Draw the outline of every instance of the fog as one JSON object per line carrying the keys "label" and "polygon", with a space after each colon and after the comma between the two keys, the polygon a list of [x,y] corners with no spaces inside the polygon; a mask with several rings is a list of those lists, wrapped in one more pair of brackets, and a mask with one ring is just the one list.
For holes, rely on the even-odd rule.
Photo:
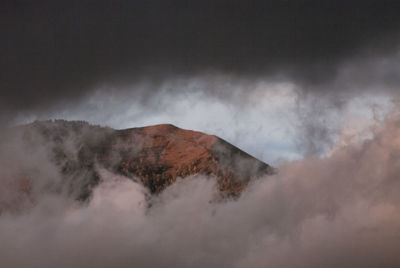
{"label": "fog", "polygon": [[208,178],[200,175],[181,179],[158,195],[152,197],[142,185],[127,178],[119,176],[99,167],[101,182],[94,190],[92,198],[87,202],[75,202],[67,192],[55,191],[47,186],[49,182],[56,184],[59,177],[47,154],[38,149],[30,162],[24,161],[23,154],[16,154],[17,159],[2,156],[2,180],[14,170],[10,164],[5,168],[7,158],[27,165],[35,172],[31,179],[33,192],[29,198],[20,198],[18,209],[10,209],[9,204],[15,204],[12,187],[1,188],[9,195],[2,194],[1,202],[3,209],[0,219],[0,230],[2,241],[0,248],[1,266],[11,267],[206,267],[398,267],[400,263],[398,252],[400,245],[400,199],[398,195],[400,184],[398,177],[400,169],[400,113],[395,109],[384,119],[370,128],[370,138],[348,142],[339,141],[329,154],[323,157],[311,156],[295,161],[283,163],[278,169],[278,174],[253,181],[238,199],[221,199],[215,185],[215,178]]}

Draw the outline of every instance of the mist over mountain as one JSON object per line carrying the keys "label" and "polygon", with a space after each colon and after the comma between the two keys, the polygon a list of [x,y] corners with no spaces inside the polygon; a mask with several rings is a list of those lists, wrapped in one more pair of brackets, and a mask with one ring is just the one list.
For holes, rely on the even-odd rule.
{"label": "mist over mountain", "polygon": [[[262,267],[266,266],[285,267],[398,267],[399,263],[400,200],[398,196],[399,146],[399,112],[394,111],[372,129],[370,139],[339,145],[330,155],[323,157],[310,157],[282,164],[277,172],[269,175],[270,167],[213,136],[179,129],[170,125],[162,125],[118,131],[81,122],[52,121],[35,123],[13,129],[10,136],[2,133],[0,158],[1,194],[0,232],[2,236],[0,251],[1,264],[6,267],[132,267],[132,265],[150,267]],[[188,176],[172,181],[172,174],[179,174],[179,168],[159,169],[153,167],[167,167],[171,155],[179,157],[174,161],[188,168]],[[258,174],[267,171],[257,179],[244,180],[238,189],[236,181],[243,174]],[[221,173],[214,174],[207,157],[211,152]],[[222,148],[220,157],[213,150],[213,141]],[[235,198],[223,198],[225,193],[235,193]],[[244,160],[243,168],[236,166],[236,161]],[[98,146],[100,141],[109,141],[106,146]],[[142,159],[144,169],[135,164]],[[192,157],[202,160],[193,165]]]}
{"label": "mist over mountain", "polygon": [[[101,181],[99,172],[103,168],[112,174],[119,175],[141,184],[153,194],[159,193],[178,179],[198,174],[213,177],[217,181],[218,189],[225,195],[235,196],[239,195],[251,180],[273,173],[273,168],[258,160],[218,137],[188,130],[184,130],[168,124],[121,130],[115,130],[110,128],[91,125],[82,121],[72,121],[58,120],[54,121],[39,121],[10,129],[3,134],[2,147],[2,156],[29,153],[31,158],[40,155],[42,161],[54,166],[60,180],[48,180],[47,189],[60,193],[64,191],[74,199],[85,201],[89,200],[94,189]],[[16,159],[14,163],[14,174],[9,174],[11,181],[16,179],[20,185],[17,188],[28,196],[37,189],[40,179],[41,162],[34,166],[28,165],[21,159]],[[11,151],[9,146],[4,148],[4,144],[22,146],[17,150]],[[6,207],[2,203],[0,207]]]}
{"label": "mist over mountain", "polygon": [[100,0],[2,0],[0,7],[0,268],[65,268],[198,267],[355,268],[400,267],[400,89],[400,2],[395,0]]}

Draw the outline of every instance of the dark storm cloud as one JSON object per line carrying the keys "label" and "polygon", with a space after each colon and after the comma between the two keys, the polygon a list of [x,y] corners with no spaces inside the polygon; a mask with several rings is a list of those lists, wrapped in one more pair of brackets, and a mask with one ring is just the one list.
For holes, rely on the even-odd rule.
{"label": "dark storm cloud", "polygon": [[123,84],[138,81],[161,81],[172,78],[212,72],[230,74],[240,77],[269,77],[280,75],[309,87],[334,78],[343,62],[358,56],[377,57],[391,55],[398,45],[400,25],[398,14],[400,3],[396,1],[381,0],[349,1],[245,1],[231,0],[181,1],[177,0],[167,1],[154,0],[136,1],[44,1],[4,1],[0,9],[1,57],[0,70],[0,83],[3,112],[35,108],[62,100],[72,100],[88,93],[88,90],[99,84]]}

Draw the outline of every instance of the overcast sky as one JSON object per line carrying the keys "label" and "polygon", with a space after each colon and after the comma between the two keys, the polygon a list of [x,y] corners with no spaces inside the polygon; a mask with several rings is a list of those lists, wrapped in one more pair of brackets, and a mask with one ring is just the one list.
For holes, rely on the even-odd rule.
{"label": "overcast sky", "polygon": [[185,1],[181,0],[163,1],[158,0],[134,1],[43,1],[3,1],[0,8],[1,58],[0,64],[1,118],[2,123],[22,123],[37,119],[58,118],[88,120],[93,123],[122,128],[169,122],[181,127],[199,130],[218,135],[266,161],[276,161],[280,158],[296,158],[305,153],[323,154],[345,125],[363,129],[374,117],[374,113],[387,111],[396,97],[399,84],[399,41],[400,20],[398,16],[400,5],[398,1],[379,0],[349,1],[253,1],[225,0]]}

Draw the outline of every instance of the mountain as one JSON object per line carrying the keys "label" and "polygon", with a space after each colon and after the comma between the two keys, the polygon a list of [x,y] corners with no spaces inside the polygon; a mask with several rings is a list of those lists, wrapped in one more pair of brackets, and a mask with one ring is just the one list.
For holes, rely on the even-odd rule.
{"label": "mountain", "polygon": [[[109,152],[114,151],[118,146],[122,157],[117,170],[127,176],[138,176],[144,184],[149,187],[152,192],[160,192],[175,181],[179,177],[183,178],[189,175],[199,174],[214,175],[218,181],[218,186],[220,191],[231,194],[239,194],[252,177],[273,173],[270,166],[258,160],[222,139],[215,136],[194,131],[181,129],[169,124],[165,124],[139,128],[135,128],[117,131],[112,138],[113,142]],[[126,153],[120,148],[129,148]]]}
{"label": "mountain", "polygon": [[[157,194],[176,181],[179,177],[184,178],[189,175],[202,174],[216,178],[219,191],[225,195],[238,195],[244,189],[251,179],[273,173],[273,168],[220,138],[195,131],[182,129],[169,124],[165,124],[120,130],[97,126],[93,126],[83,121],[73,121],[58,120],[54,121],[39,121],[26,125],[13,128],[11,137],[17,137],[22,144],[25,151],[36,152],[46,147],[46,156],[59,170],[63,178],[63,187],[67,186],[70,192],[78,199],[84,200],[90,197],[91,191],[100,181],[99,168],[103,168],[114,174],[121,175],[140,182],[149,189],[151,193]],[[30,189],[26,185],[32,172],[25,168],[22,182],[24,189]]]}

